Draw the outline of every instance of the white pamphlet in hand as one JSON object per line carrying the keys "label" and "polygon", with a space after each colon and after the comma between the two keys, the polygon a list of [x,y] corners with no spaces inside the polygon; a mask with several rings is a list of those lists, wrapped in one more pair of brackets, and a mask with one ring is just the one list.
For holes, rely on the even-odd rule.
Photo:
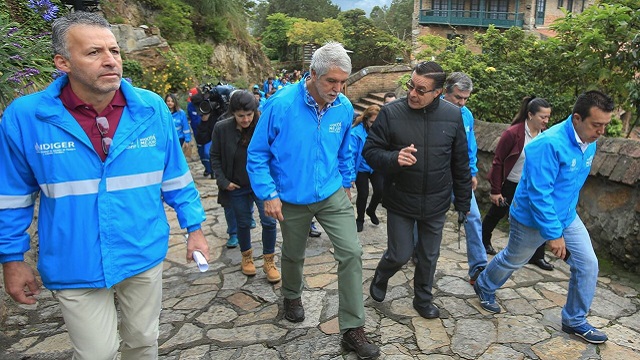
{"label": "white pamphlet in hand", "polygon": [[193,251],[192,255],[193,259],[196,263],[200,272],[205,272],[208,270],[209,266],[206,259],[203,254],[199,251],[195,250],[197,251]]}

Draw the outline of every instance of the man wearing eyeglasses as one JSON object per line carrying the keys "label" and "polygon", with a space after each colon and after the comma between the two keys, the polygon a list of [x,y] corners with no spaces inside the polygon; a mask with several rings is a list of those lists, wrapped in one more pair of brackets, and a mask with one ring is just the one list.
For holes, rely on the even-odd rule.
{"label": "man wearing eyeglasses", "polygon": [[[180,226],[188,230],[187,259],[197,250],[209,258],[208,245],[199,226],[205,218],[199,195],[183,155],[171,116],[162,98],[149,91],[135,88],[122,78],[122,61],[119,47],[107,21],[95,13],[73,12],[54,21],[52,31],[55,67],[65,73],[43,91],[18,98],[7,108],[0,126],[0,261],[3,265],[5,290],[16,302],[35,305],[40,289],[32,269],[24,261],[24,253],[29,249],[30,241],[27,230],[33,218],[35,198],[39,195],[38,233],[39,237],[38,269],[45,287],[51,290],[58,301],[74,350],[73,359],[115,359],[122,339],[122,359],[158,359],[158,328],[162,296],[162,265],[168,249],[169,228],[162,201],[176,209]],[[121,317],[119,325],[114,298],[116,291]]]}
{"label": "man wearing eyeglasses", "polygon": [[439,309],[433,302],[432,288],[446,214],[451,203],[451,192],[455,195],[454,205],[456,210],[465,213],[469,213],[471,196],[471,178],[466,136],[460,109],[456,106],[440,98],[447,75],[437,63],[430,61],[417,64],[407,85],[408,95],[382,107],[365,143],[363,155],[372,168],[385,174],[383,205],[387,210],[387,222],[388,242],[387,247],[377,267],[370,286],[370,296],[381,303],[386,296],[388,281],[411,257],[414,250],[413,235],[414,223],[418,228],[418,239],[415,250],[417,260],[414,279],[414,296],[413,305],[420,316],[429,319],[439,317]]}

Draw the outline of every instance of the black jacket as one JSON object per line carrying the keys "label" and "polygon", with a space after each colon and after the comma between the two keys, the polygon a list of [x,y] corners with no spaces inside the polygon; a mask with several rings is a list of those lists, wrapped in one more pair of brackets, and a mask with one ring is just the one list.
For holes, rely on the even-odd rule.
{"label": "black jacket", "polygon": [[226,206],[229,200],[227,188],[231,182],[231,178],[233,174],[234,158],[241,135],[240,131],[236,128],[237,124],[234,117],[223,119],[219,119],[214,126],[212,136],[212,142],[210,150],[210,160],[212,171],[216,179],[219,190],[218,201],[221,205]]}
{"label": "black jacket", "polygon": [[[466,135],[460,109],[447,101],[437,98],[430,104],[424,108],[416,110],[409,108],[406,97],[383,106],[371,129],[363,150],[363,156],[372,168],[385,174],[383,205],[387,209],[407,217],[419,219],[447,212],[451,203],[452,189],[455,196],[454,209],[467,213],[470,209],[471,193],[471,178]],[[398,163],[399,150],[412,144],[418,151],[413,154],[418,160],[412,167],[401,167]]]}

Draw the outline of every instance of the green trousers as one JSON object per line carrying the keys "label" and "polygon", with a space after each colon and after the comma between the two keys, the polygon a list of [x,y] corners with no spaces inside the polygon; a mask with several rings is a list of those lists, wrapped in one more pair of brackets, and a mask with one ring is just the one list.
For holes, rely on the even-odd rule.
{"label": "green trousers", "polygon": [[306,245],[311,221],[314,216],[327,234],[334,248],[334,257],[338,264],[338,274],[339,307],[338,314],[340,331],[363,326],[365,322],[362,286],[362,249],[357,236],[353,207],[344,190],[341,188],[328,198],[322,201],[306,205],[296,205],[283,203],[282,208],[284,219],[280,224],[283,239],[281,263],[282,277],[282,292],[284,297],[290,299],[301,297],[303,286],[303,269]]}

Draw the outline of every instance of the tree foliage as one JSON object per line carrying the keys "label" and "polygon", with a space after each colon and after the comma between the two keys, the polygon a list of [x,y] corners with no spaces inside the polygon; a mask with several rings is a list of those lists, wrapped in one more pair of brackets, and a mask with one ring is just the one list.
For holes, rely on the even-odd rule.
{"label": "tree foliage", "polygon": [[256,21],[254,34],[259,35],[265,30],[269,23],[268,18],[271,14],[282,13],[293,18],[299,18],[321,23],[325,19],[332,18],[336,18],[340,11],[339,7],[330,0],[262,0],[256,7]]}
{"label": "tree foliage", "polygon": [[321,22],[317,22],[301,19],[298,21],[293,23],[291,28],[287,33],[288,42],[292,45],[319,44],[323,44],[329,41],[334,41],[343,42],[343,32],[342,25],[337,19],[326,19]]}
{"label": "tree foliage", "polygon": [[551,26],[557,33],[557,37],[541,40],[517,27],[502,31],[490,26],[484,34],[476,33],[474,39],[482,49],[482,53],[472,53],[459,39],[447,40],[432,35],[419,38],[424,47],[416,59],[430,59],[434,56],[446,71],[462,71],[468,73],[474,81],[474,90],[469,105],[476,117],[487,121],[507,123],[514,116],[523,97],[529,94],[546,98],[553,106],[551,122],[560,122],[568,116],[577,95],[586,90],[599,89],[612,96],[618,106],[629,114],[635,110],[635,117],[627,117],[623,122],[615,116],[607,131],[608,136],[628,135],[622,131],[629,132],[634,122],[638,122],[640,99],[640,13],[634,6],[632,0],[605,0],[579,14],[569,13]]}
{"label": "tree foliage", "polygon": [[412,20],[414,4],[414,0],[393,0],[388,8],[386,5],[384,7],[375,6],[370,13],[370,18],[373,22],[374,26],[383,31],[387,32],[401,40],[410,40],[412,28]]}

